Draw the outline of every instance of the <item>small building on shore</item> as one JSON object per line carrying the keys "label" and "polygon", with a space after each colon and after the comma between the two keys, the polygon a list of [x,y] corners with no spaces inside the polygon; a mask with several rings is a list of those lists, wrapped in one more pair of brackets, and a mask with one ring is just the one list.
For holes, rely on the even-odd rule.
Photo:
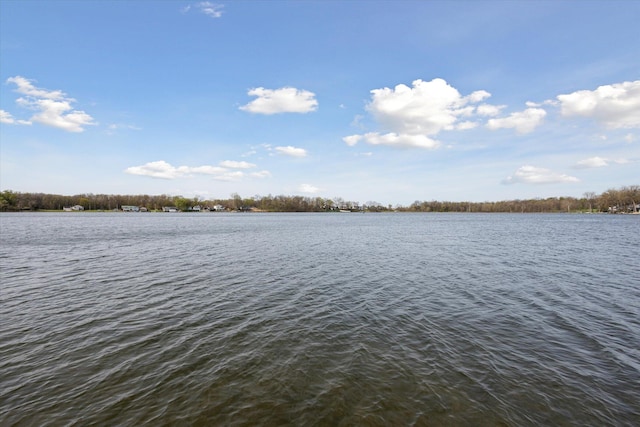
{"label": "small building on shore", "polygon": [[75,205],[71,207],[63,207],[63,211],[71,212],[72,211],[84,211],[84,207],[80,205]]}

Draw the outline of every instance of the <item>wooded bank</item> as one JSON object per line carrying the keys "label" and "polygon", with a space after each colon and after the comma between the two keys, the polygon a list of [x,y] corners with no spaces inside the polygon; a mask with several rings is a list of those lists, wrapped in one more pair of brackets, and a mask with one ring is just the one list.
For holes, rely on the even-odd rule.
{"label": "wooded bank", "polygon": [[390,211],[421,212],[520,212],[534,213],[571,212],[596,212],[627,213],[640,210],[640,185],[633,185],[605,191],[601,194],[587,192],[581,198],[569,197],[554,197],[543,199],[512,200],[488,202],[442,201],[416,201],[408,206],[386,205],[373,201],[363,203],[345,200],[339,197],[329,199],[318,197],[289,196],[281,195],[256,196],[245,198],[233,193],[230,198],[207,200],[166,195],[128,195],[82,194],[70,196],[53,194],[15,192],[10,190],[0,191],[0,211],[17,211],[62,210],[73,206],[80,207],[84,210],[102,210],[106,211],[121,210],[123,206],[136,206],[151,211],[160,211],[165,207],[171,206],[181,211],[200,210],[226,210],[280,212],[315,212],[343,210],[379,212]]}

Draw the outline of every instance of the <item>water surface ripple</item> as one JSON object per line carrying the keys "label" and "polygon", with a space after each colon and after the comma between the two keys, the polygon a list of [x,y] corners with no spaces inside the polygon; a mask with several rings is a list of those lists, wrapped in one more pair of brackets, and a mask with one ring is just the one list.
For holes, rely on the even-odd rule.
{"label": "water surface ripple", "polygon": [[0,214],[0,426],[121,425],[149,426],[168,425],[392,425],[403,426],[473,425],[480,426],[589,425],[640,426],[640,218],[610,215],[408,214],[74,214]]}

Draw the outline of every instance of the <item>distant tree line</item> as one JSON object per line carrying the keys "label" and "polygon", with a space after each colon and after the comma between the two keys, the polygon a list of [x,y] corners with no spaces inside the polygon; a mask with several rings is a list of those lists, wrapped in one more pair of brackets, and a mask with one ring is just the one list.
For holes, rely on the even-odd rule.
{"label": "distant tree line", "polygon": [[390,211],[417,212],[519,212],[527,213],[546,212],[597,212],[626,213],[640,210],[640,185],[633,185],[614,189],[610,189],[600,194],[592,192],[584,193],[583,198],[565,197],[487,202],[416,201],[409,206],[391,206],[372,201],[361,203],[343,200],[339,197],[328,199],[320,197],[287,196],[283,195],[256,196],[244,198],[234,192],[230,198],[207,200],[166,195],[125,195],[83,194],[70,196],[39,193],[25,193],[8,190],[0,192],[0,211],[47,210],[55,211],[74,206],[81,206],[85,210],[101,210],[106,211],[121,210],[123,205],[143,207],[151,211],[159,211],[166,207],[174,207],[181,211],[202,210],[256,211],[275,212],[317,212],[342,210],[378,212]]}
{"label": "distant tree line", "polygon": [[529,213],[544,212],[550,213],[557,212],[596,212],[619,213],[629,213],[640,210],[640,185],[633,185],[614,189],[610,189],[600,194],[593,192],[585,192],[582,198],[566,197],[552,197],[544,199],[533,199],[467,203],[463,202],[444,202],[438,201],[424,202],[416,201],[409,208],[404,210],[423,212],[517,212]]}

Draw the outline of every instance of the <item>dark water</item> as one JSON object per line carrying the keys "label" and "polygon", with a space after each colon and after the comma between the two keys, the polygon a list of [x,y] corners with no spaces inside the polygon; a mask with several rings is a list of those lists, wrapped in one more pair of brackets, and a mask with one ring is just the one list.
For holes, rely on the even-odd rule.
{"label": "dark water", "polygon": [[0,214],[0,425],[148,425],[316,425],[428,425],[521,426],[525,425],[624,426],[640,425],[640,217],[604,215],[364,214],[124,214]]}

